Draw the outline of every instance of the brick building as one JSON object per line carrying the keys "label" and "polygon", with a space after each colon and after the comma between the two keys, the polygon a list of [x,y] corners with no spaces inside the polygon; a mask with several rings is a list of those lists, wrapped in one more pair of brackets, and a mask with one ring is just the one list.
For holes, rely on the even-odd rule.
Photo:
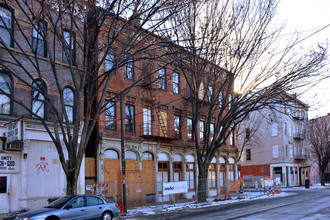
{"label": "brick building", "polygon": [[[0,3],[1,20],[0,24],[1,32],[0,58],[1,62],[0,77],[1,92],[0,93],[0,134],[7,133],[1,139],[3,147],[0,152],[0,201],[0,213],[12,212],[44,206],[49,198],[66,195],[66,177],[61,166],[58,153],[54,144],[40,121],[13,100],[22,101],[37,116],[45,119],[46,123],[51,123],[53,119],[48,113],[55,110],[60,111],[59,115],[63,115],[62,109],[59,105],[47,106],[45,99],[51,99],[58,104],[62,97],[66,102],[64,107],[69,121],[76,117],[82,122],[84,109],[79,109],[82,113],[77,116],[77,110],[73,101],[75,93],[68,63],[72,62],[77,67],[83,66],[83,59],[72,32],[65,29],[61,30],[70,48],[68,53],[44,20],[33,27],[30,22],[33,17],[13,2],[12,4]],[[167,57],[159,60],[129,62],[124,66],[118,68],[108,87],[107,99],[113,98],[139,78],[143,79],[143,83],[130,89],[123,99],[125,153],[126,159],[126,179],[128,187],[128,198],[144,197],[143,203],[171,200],[175,197],[161,197],[162,182],[179,181],[187,181],[189,192],[178,197],[185,198],[194,198],[196,194],[198,171],[192,131],[191,107],[189,103],[189,93],[184,76],[170,65]],[[120,108],[119,99],[113,99],[99,119],[87,149],[78,180],[78,193],[84,193],[90,189],[86,186],[97,182],[113,184],[106,196],[111,196],[115,193],[121,195],[121,151]],[[234,132],[213,159],[209,168],[208,187],[209,197],[223,194],[227,179],[237,179],[237,163],[236,136]],[[113,67],[114,59],[122,46],[119,42],[116,48],[110,51],[104,62],[101,72]],[[36,85],[34,90],[12,75],[23,70],[31,75],[20,75],[31,85]],[[199,123],[199,139],[203,142],[205,123],[203,116]],[[55,44],[50,49],[43,40],[44,35]],[[8,135],[13,131],[19,131],[11,143]],[[54,69],[61,73],[61,77],[57,80],[52,73]],[[16,58],[23,66],[13,65]],[[40,92],[37,88],[47,91],[47,96]],[[78,28],[83,29],[83,23],[78,21]],[[145,183],[140,186],[133,183]],[[134,206],[134,198],[130,202]],[[157,39],[156,35],[149,36]],[[33,62],[28,58],[35,58]],[[160,52],[154,49],[154,53]]]}

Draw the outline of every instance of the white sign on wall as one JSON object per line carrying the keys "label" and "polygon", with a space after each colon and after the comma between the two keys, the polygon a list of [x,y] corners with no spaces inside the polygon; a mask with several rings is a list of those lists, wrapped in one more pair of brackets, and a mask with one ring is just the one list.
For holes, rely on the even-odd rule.
{"label": "white sign on wall", "polygon": [[22,121],[20,120],[11,123],[7,125],[7,129],[6,133],[7,143],[9,143],[18,140],[22,140],[21,127],[21,125]]}
{"label": "white sign on wall", "polygon": [[0,153],[0,173],[15,173],[20,172],[20,155],[18,154],[14,154]]}
{"label": "white sign on wall", "polygon": [[163,195],[167,195],[179,193],[187,193],[188,191],[188,186],[186,181],[181,181],[177,182],[169,182],[163,183]]}

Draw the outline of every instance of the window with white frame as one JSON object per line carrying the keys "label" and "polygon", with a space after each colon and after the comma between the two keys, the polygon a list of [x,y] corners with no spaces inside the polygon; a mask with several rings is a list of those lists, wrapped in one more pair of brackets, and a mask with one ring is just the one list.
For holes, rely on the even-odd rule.
{"label": "window with white frame", "polygon": [[235,141],[234,130],[234,126],[231,126],[230,137],[230,145],[233,146],[235,145]]}
{"label": "window with white frame", "polygon": [[276,145],[272,146],[273,159],[274,158],[278,158],[279,156],[278,145]]}
{"label": "window with white frame", "polygon": [[293,158],[293,146],[291,145],[289,145],[289,148],[290,158]]}
{"label": "window with white frame", "polygon": [[229,93],[228,96],[228,106],[230,110],[232,106],[232,94]]}
{"label": "window with white frame", "polygon": [[272,129],[272,136],[277,136],[278,134],[277,123],[272,123],[271,127]]}

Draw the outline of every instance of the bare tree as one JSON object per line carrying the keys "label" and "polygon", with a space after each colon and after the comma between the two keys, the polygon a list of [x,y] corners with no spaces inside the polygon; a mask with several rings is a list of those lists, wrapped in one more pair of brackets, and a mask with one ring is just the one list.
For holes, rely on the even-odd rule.
{"label": "bare tree", "polygon": [[[21,0],[4,0],[2,6],[7,8],[1,16],[2,34],[0,38],[1,48],[0,52],[1,68],[12,76],[16,86],[20,84],[21,91],[33,91],[33,99],[31,103],[15,90],[16,96],[13,96],[3,86],[0,92],[10,98],[15,104],[15,116],[31,117],[41,122],[56,147],[62,167],[66,176],[67,184],[67,194],[75,194],[77,189],[77,180],[85,150],[99,116],[105,110],[109,100],[105,99],[110,80],[117,74],[115,70],[141,59],[153,59],[153,55],[145,56],[147,50],[156,50],[161,39],[153,34],[161,34],[159,27],[169,18],[179,4],[174,5],[175,1],[154,0],[156,1],[141,0],[137,1],[133,0],[125,1],[118,0],[108,1],[100,1],[90,0],[86,1],[54,0],[50,1],[38,0],[25,1]],[[132,87],[139,84],[142,80],[138,78],[121,93],[127,91]],[[156,56],[161,56],[160,51]]]}
{"label": "bare tree", "polygon": [[[288,98],[283,92],[289,92],[306,84],[310,78],[319,75],[326,57],[326,48],[320,46],[315,50],[299,54],[294,53],[294,47],[300,40],[294,37],[285,45],[279,44],[283,26],[274,25],[276,11],[278,4],[278,0],[241,0],[237,1],[227,0],[220,1],[216,0],[200,1],[192,0],[189,5],[171,20],[173,30],[171,37],[174,43],[171,49],[176,52],[172,56],[177,69],[183,74],[187,82],[189,102],[192,109],[191,115],[193,123],[192,127],[198,163],[199,176],[198,189],[198,201],[206,201],[207,179],[209,165],[213,158],[226,141],[235,130],[235,126],[243,120],[249,112],[257,110],[273,103],[285,103]],[[203,143],[199,138],[198,125],[200,120],[205,121],[205,129]],[[214,137],[210,137],[210,125],[214,123]]]}
{"label": "bare tree", "polygon": [[321,176],[321,185],[325,186],[325,173],[329,163],[330,159],[330,117],[328,116],[324,116],[314,119],[310,120],[309,119],[307,133],[308,131],[308,139],[310,143],[310,149],[312,156],[317,162],[319,173]]}

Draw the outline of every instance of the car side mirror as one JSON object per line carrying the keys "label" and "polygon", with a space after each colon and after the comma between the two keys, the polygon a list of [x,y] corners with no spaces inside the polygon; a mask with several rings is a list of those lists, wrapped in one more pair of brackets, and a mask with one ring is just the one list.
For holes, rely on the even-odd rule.
{"label": "car side mirror", "polygon": [[68,205],[64,208],[67,209],[71,209],[72,207],[72,205]]}

